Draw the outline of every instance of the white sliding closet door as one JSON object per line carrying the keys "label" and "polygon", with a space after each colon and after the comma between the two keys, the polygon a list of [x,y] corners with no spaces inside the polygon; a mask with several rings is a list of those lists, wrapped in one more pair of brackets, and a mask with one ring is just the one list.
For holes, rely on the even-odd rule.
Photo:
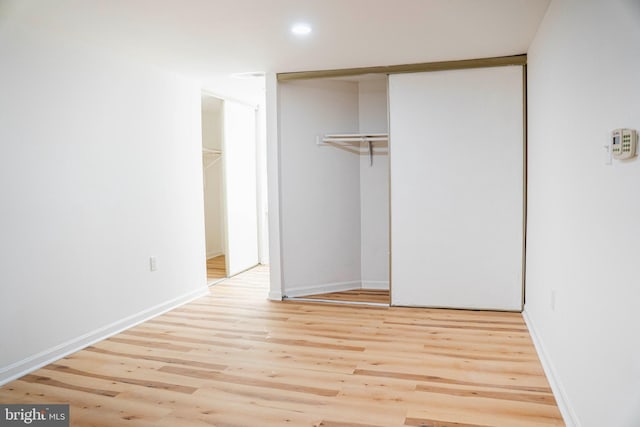
{"label": "white sliding closet door", "polygon": [[231,101],[224,101],[224,132],[223,145],[224,167],[224,185],[226,202],[227,246],[226,256],[227,268],[227,275],[232,276],[258,264],[258,244],[256,154],[256,117],[255,109],[250,106]]}
{"label": "white sliding closet door", "polygon": [[522,310],[523,202],[523,108],[522,67],[504,67],[391,75],[389,81],[392,254],[392,305],[481,309]]}

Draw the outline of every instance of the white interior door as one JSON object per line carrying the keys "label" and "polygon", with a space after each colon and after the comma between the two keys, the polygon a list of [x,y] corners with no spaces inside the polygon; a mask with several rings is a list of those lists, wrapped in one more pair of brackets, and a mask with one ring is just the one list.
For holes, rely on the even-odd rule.
{"label": "white interior door", "polygon": [[392,305],[483,309],[522,310],[523,196],[523,98],[521,66],[391,75],[389,81],[392,254]]}
{"label": "white interior door", "polygon": [[256,145],[256,115],[254,107],[231,101],[224,101],[224,135],[223,139],[224,171],[224,189],[226,201],[226,253],[227,275],[232,276],[258,264],[257,178]]}

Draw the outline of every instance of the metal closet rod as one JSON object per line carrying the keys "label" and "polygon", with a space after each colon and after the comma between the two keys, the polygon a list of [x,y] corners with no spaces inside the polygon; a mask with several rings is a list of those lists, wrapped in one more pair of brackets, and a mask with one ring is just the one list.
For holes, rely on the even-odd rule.
{"label": "metal closet rod", "polygon": [[323,137],[317,137],[317,144],[328,143],[351,142],[368,142],[368,149],[370,160],[370,166],[373,166],[373,142],[380,141],[388,141],[388,134],[384,133],[370,133],[368,134],[328,134]]}
{"label": "metal closet rod", "polygon": [[352,133],[350,134],[327,134],[322,137],[317,137],[317,143],[336,142],[356,142],[379,141],[388,141],[388,134],[384,133],[364,133],[362,134]]}

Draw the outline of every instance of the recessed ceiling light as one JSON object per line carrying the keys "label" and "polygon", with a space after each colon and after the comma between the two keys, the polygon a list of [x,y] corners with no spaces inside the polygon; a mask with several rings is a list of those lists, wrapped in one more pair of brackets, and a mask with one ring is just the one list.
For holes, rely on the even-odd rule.
{"label": "recessed ceiling light", "polygon": [[297,23],[291,27],[291,32],[296,35],[300,36],[304,36],[309,34],[310,32],[311,34],[312,29],[310,25],[305,23]]}

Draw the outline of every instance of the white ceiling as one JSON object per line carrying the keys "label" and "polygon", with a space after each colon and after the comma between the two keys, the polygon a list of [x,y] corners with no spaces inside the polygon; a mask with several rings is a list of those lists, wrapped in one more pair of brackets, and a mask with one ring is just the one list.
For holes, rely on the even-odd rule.
{"label": "white ceiling", "polygon": [[[386,65],[499,56],[526,53],[550,0],[54,0],[0,0],[0,25],[57,37],[152,63],[201,79],[205,84],[235,73],[258,71],[284,72]],[[301,39],[290,33],[291,24],[303,20],[313,26],[313,33]]]}

